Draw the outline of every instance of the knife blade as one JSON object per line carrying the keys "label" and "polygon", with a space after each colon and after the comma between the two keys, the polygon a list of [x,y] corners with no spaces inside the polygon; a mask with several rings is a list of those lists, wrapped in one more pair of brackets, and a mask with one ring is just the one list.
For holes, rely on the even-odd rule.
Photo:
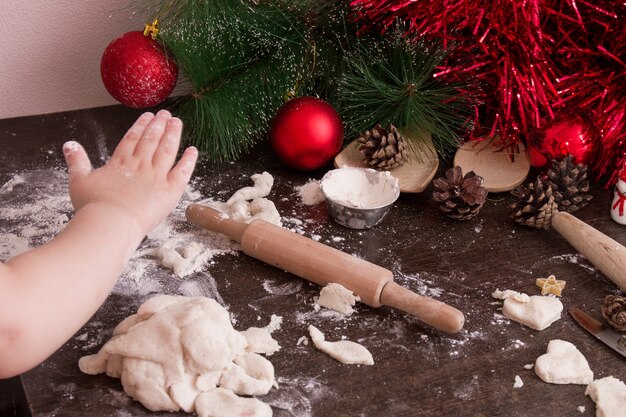
{"label": "knife blade", "polygon": [[621,334],[597,320],[578,308],[572,306],[569,310],[570,315],[575,319],[578,324],[601,341],[626,358],[626,335]]}

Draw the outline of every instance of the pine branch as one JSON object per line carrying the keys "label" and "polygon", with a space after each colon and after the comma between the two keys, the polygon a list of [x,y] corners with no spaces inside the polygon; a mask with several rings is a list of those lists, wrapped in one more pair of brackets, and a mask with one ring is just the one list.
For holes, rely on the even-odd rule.
{"label": "pine branch", "polygon": [[233,160],[248,150],[267,130],[269,122],[282,102],[282,98],[307,71],[303,59],[310,47],[306,34],[302,9],[293,4],[287,5],[280,2],[263,2],[259,4],[251,0],[198,0],[176,1],[163,1],[154,13],[159,18],[161,27],[159,39],[175,58],[185,82],[190,88],[189,96],[179,98],[176,113],[185,123],[185,141],[193,144],[215,161]]}
{"label": "pine branch", "polygon": [[432,134],[433,143],[439,154],[444,157],[458,146],[460,134],[469,115],[467,98],[459,93],[460,86],[447,84],[433,76],[437,66],[441,64],[447,53],[436,45],[404,38],[395,33],[385,40],[372,41],[365,40],[361,42],[345,55],[346,70],[341,79],[339,89],[342,116],[351,140],[360,132],[370,129],[377,124],[386,125],[393,124],[399,127],[409,128],[415,126]]}

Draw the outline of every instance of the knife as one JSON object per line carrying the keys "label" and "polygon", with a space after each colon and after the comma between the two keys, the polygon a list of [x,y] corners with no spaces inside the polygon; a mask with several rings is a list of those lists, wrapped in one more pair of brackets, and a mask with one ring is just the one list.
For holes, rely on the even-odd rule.
{"label": "knife", "polygon": [[626,335],[618,333],[618,332],[600,322],[578,308],[572,307],[569,310],[570,315],[578,322],[578,324],[597,338],[617,352],[626,358]]}

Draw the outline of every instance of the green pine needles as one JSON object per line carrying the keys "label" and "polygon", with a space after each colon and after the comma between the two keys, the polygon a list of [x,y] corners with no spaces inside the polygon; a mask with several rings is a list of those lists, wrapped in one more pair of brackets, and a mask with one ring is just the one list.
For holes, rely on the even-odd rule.
{"label": "green pine needles", "polygon": [[188,87],[188,95],[176,98],[175,114],[185,122],[185,142],[194,145],[213,161],[234,160],[247,151],[259,140],[267,138],[271,120],[288,94],[317,96],[330,102],[343,117],[347,140],[379,123],[385,125],[392,123],[401,128],[417,127],[433,134],[434,147],[443,155],[456,147],[458,133],[466,119],[466,110],[471,107],[461,99],[456,87],[434,78],[433,73],[446,54],[438,47],[419,42],[410,42],[396,34],[358,38],[348,1],[323,0],[163,0],[156,2],[139,1],[151,19],[158,18],[161,28],[157,39],[165,46],[178,65],[182,83]]}
{"label": "green pine needles", "polygon": [[[347,131],[354,135],[380,124],[386,126],[393,124],[400,128],[417,128],[432,133],[433,144],[439,155],[445,156],[458,147],[459,137],[468,118],[470,105],[458,92],[459,86],[447,84],[433,76],[438,65],[442,63],[448,53],[436,45],[408,39],[392,32],[388,38],[381,41],[364,40],[345,55],[346,69],[341,79],[339,89],[339,99],[341,103],[341,112]],[[415,140],[422,140],[419,135]]]}
{"label": "green pine needles", "polygon": [[185,139],[215,161],[233,160],[246,151],[266,132],[270,119],[282,103],[283,96],[292,89],[303,75],[305,63],[302,58],[310,48],[302,20],[296,18],[298,11],[279,2],[257,2],[241,0],[180,0],[163,2],[157,14],[161,24],[159,39],[175,58],[185,82],[191,90],[190,95],[178,99],[177,115],[185,122]]}

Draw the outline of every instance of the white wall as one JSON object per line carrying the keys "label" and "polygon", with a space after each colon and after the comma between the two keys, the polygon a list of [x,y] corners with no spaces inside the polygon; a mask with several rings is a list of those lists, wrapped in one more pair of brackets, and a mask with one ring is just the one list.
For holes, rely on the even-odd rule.
{"label": "white wall", "polygon": [[134,16],[128,6],[133,0],[0,0],[0,119],[12,117],[55,112],[108,105],[117,103],[108,93],[102,84],[99,65],[102,54],[109,42],[130,30],[142,30],[146,20],[144,16]]}

